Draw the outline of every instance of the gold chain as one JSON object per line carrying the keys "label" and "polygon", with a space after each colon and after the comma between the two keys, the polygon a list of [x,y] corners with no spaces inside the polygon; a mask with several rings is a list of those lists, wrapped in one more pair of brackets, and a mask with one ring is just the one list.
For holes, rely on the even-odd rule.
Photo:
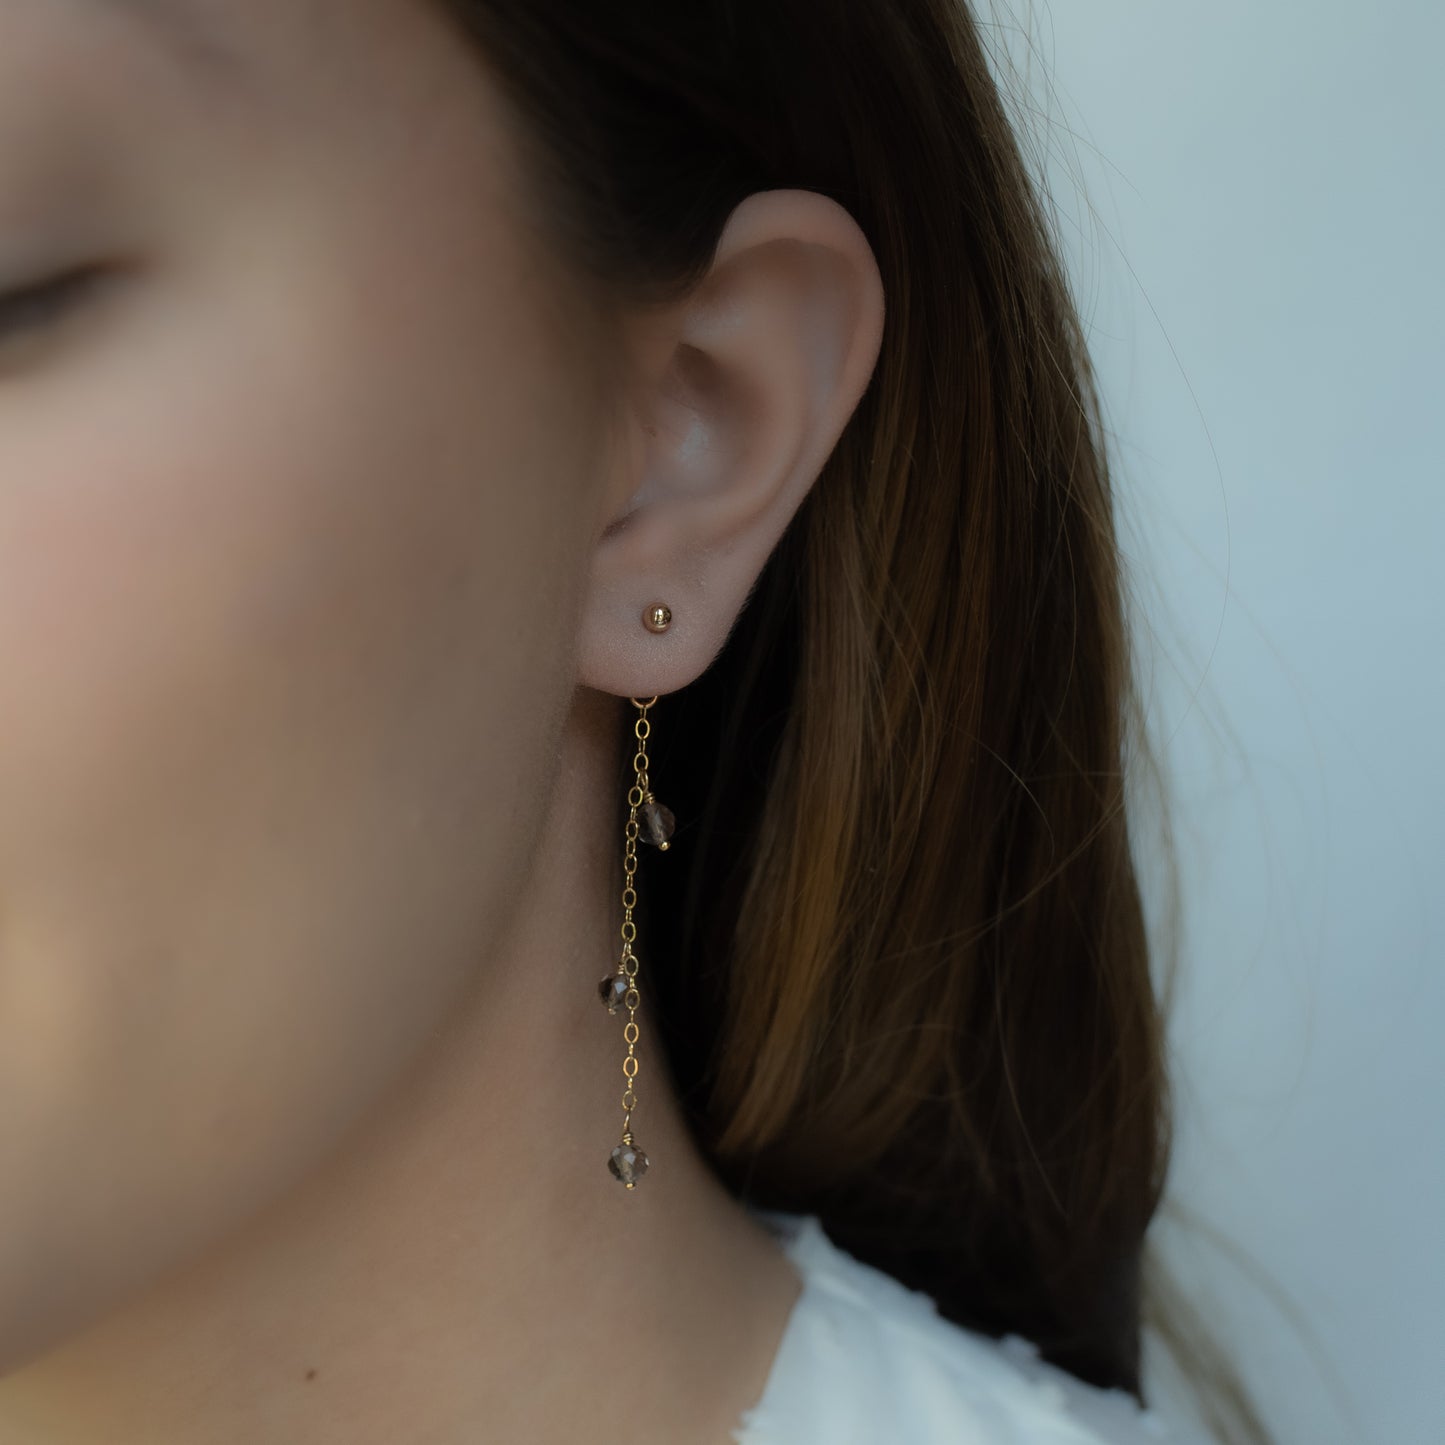
{"label": "gold chain", "polygon": [[636,845],[639,834],[638,810],[645,802],[652,801],[649,789],[647,747],[650,725],[646,715],[649,707],[658,700],[655,696],[646,702],[634,700],[640,711],[634,725],[637,746],[633,760],[636,779],[628,794],[629,813],[625,828],[623,907],[624,917],[621,927],[622,948],[620,968],[630,983],[622,1000],[629,1011],[624,1031],[627,1053],[622,1064],[625,1080],[621,1103],[624,1113],[622,1141],[630,1146],[634,1141],[630,1129],[631,1116],[636,1106],[635,1080],[638,1064],[635,1047],[640,1035],[635,1015],[641,998],[636,983],[638,961],[632,946],[637,936],[632,914],[637,900],[635,887]]}

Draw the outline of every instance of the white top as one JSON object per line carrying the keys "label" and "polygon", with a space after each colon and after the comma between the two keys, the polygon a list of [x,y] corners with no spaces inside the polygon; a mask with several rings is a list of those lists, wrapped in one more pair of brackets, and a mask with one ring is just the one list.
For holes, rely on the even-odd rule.
{"label": "white top", "polygon": [[763,1393],[731,1432],[735,1445],[1207,1445],[1202,1435],[1168,1423],[1122,1390],[1098,1388],[1041,1359],[1032,1343],[1012,1334],[999,1341],[941,1317],[933,1299],[835,1246],[815,1215],[753,1209],[751,1213],[778,1235],[804,1284],[788,1320]]}

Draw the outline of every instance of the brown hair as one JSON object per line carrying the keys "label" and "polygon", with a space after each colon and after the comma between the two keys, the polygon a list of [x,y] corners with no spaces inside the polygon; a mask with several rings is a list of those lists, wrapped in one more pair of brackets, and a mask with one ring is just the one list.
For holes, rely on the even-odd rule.
{"label": "brown hair", "polygon": [[[1029,1336],[1047,1358],[1092,1382],[1141,1394],[1141,1316],[1154,1308],[1144,1235],[1162,1195],[1171,1138],[1163,1023],[1131,848],[1125,777],[1156,768],[1144,743],[1099,402],[1070,288],[974,20],[960,0],[635,0],[605,7],[573,0],[441,0],[517,107],[539,216],[604,317],[612,307],[683,296],[706,272],[725,218],[753,190],[801,186],[838,200],[868,235],[882,274],[888,309],[877,372],[824,471],[771,558],[720,656],[695,684],[657,704],[652,764],[680,821],[666,887],[643,886],[639,911],[655,1026],[689,1124],[726,1184],[751,1204],[816,1212],[838,1244],[935,1298],[943,1315],[975,1330]],[[1268,1438],[1227,1370],[1209,1414],[1229,1441]],[[1162,1333],[1183,1339],[1176,1305]]]}

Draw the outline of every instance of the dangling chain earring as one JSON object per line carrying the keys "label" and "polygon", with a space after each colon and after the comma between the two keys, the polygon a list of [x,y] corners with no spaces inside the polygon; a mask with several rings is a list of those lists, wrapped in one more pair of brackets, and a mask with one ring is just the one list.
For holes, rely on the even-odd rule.
{"label": "dangling chain earring", "polygon": [[[655,799],[649,788],[647,746],[651,726],[646,713],[657,700],[656,696],[644,701],[635,697],[629,699],[640,711],[633,725],[637,744],[633,760],[636,779],[628,794],[629,813],[625,827],[622,945],[617,971],[600,982],[597,991],[609,1014],[616,1014],[619,1005],[628,1008],[628,1019],[623,1031],[628,1051],[622,1063],[625,1083],[621,1101],[624,1114],[621,1142],[611,1151],[609,1170],[630,1191],[649,1167],[648,1155],[634,1142],[629,1123],[637,1102],[634,1085],[637,1069],[635,1046],[640,1036],[635,1015],[641,999],[636,984],[638,961],[633,949],[637,931],[631,915],[638,899],[635,891],[636,843],[639,837],[666,852],[676,823],[672,811]],[[669,607],[658,603],[644,613],[643,622],[653,633],[662,633],[671,625],[672,615]]]}

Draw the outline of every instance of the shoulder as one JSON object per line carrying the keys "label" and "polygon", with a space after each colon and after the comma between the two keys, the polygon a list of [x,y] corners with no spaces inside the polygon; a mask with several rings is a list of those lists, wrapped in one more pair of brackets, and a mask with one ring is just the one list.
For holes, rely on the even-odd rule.
{"label": "shoulder", "polygon": [[779,1234],[805,1285],[784,1335],[765,1393],[734,1433],[736,1445],[1074,1445],[1206,1445],[1200,1437],[1171,1426],[1124,1391],[1099,1389],[1042,1360],[1032,1344],[1014,1335],[998,1341],[943,1319],[931,1298],[835,1247],[814,1215],[759,1214]]}

